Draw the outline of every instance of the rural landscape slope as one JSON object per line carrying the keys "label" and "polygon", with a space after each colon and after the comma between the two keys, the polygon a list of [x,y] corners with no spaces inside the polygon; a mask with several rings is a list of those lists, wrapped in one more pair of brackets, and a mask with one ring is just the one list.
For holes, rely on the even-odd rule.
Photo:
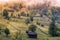
{"label": "rural landscape slope", "polygon": [[[12,2],[11,0],[10,3],[8,1],[2,2],[4,1],[1,1],[0,6],[0,40],[60,40],[60,7],[58,6],[56,6],[57,4],[56,5],[52,6],[51,4],[52,2],[48,0],[49,1],[43,1],[45,2],[40,1],[40,2],[38,5],[39,0],[38,2],[35,1],[37,0],[33,1],[34,0],[31,0],[31,3],[27,2],[27,0],[25,1],[20,2],[20,0],[18,2],[14,1]],[[31,33],[36,33],[37,34],[37,38],[29,38],[29,36],[28,32]],[[34,2],[36,2],[35,5]],[[35,27],[36,25],[36,29]]]}

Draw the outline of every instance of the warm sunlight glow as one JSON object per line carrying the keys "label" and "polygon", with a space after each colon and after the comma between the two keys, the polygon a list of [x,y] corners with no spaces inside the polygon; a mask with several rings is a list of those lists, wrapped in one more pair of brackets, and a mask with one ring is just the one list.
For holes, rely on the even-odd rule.
{"label": "warm sunlight glow", "polygon": [[9,0],[0,0],[0,2],[9,2]]}
{"label": "warm sunlight glow", "polygon": [[32,5],[30,4],[35,4],[35,5],[39,3],[43,3],[47,1],[47,2],[50,1],[51,1],[51,5],[54,6],[60,6],[60,0],[0,0],[0,3],[5,4],[7,2],[8,3],[15,2],[19,3],[18,2],[20,3],[22,1],[26,3],[24,4]]}

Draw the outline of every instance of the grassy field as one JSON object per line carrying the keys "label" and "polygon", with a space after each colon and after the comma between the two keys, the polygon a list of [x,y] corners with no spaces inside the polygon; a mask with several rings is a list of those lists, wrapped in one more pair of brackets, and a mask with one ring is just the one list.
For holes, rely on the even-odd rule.
{"label": "grassy field", "polygon": [[[0,23],[1,25],[6,25],[4,27],[7,27],[10,30],[10,34],[9,37],[6,37],[6,35],[2,32],[2,34],[0,34],[0,40],[60,40],[60,37],[50,37],[48,33],[48,28],[42,27],[37,25],[37,30],[36,31],[38,35],[37,39],[34,39],[34,38],[28,38],[27,34],[26,34],[26,31],[28,28],[30,24],[28,25],[25,24],[24,19],[21,19],[22,21],[19,21],[19,22],[18,21],[12,21],[10,20],[10,21],[4,19],[0,19]],[[36,26],[35,21],[32,24],[35,24]],[[20,19],[19,19],[20,20]]]}

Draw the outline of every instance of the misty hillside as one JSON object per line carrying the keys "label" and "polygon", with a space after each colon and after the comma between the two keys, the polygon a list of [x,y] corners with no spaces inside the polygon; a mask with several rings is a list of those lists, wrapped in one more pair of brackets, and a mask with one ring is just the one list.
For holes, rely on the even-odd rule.
{"label": "misty hillside", "polygon": [[[27,14],[25,13],[31,14],[31,13],[28,12],[34,12],[32,14],[36,14],[33,16],[37,16],[36,15],[40,17],[41,15],[43,19],[43,16],[46,16],[44,17],[49,19],[47,20],[51,20],[51,16],[54,16],[56,21],[59,23],[60,23],[59,19],[60,21],[60,16],[59,18],[60,14],[60,8],[58,7],[51,7],[49,2],[48,4],[46,3],[45,3],[41,5],[37,4],[39,5],[34,6],[30,6],[26,7],[25,5],[21,3],[22,4],[16,4],[15,2],[15,4],[8,6],[6,6],[6,5],[2,8],[5,9],[5,6],[10,14],[11,13],[16,12],[16,14],[24,13]],[[15,15],[15,14],[14,13],[14,15]]]}
{"label": "misty hillside", "polygon": [[32,4],[31,6],[29,5],[25,5],[24,1],[23,3],[16,3],[10,4],[6,3],[6,5],[4,5],[0,6],[0,40],[60,40],[60,7],[51,6],[49,1],[47,4],[46,2],[43,4],[35,4],[37,5]]}

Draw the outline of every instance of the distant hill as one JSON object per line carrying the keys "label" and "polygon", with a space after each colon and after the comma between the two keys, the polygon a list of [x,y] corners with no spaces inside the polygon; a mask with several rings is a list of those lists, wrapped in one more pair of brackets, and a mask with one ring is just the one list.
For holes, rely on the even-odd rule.
{"label": "distant hill", "polygon": [[[17,4],[19,3],[15,3],[11,4],[13,3],[9,4],[6,3],[5,5],[1,6],[0,5],[0,10],[6,9],[8,9],[8,11],[13,12],[14,11],[21,12],[21,10],[25,12],[27,12],[31,10],[32,12],[32,10],[36,10],[38,12],[35,14],[45,15],[47,19],[48,18],[51,19],[51,16],[54,16],[56,21],[59,22],[60,22],[59,19],[60,21],[60,7],[54,7],[50,6],[50,3],[39,4],[30,6],[28,6],[23,3],[24,4],[21,3]],[[2,9],[1,8],[2,6]],[[34,12],[33,11],[33,13],[34,13]]]}

